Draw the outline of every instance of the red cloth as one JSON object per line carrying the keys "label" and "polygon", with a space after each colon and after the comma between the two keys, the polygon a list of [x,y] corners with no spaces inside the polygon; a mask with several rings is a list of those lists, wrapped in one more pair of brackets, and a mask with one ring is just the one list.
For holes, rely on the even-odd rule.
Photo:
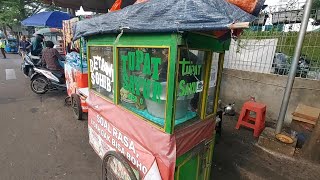
{"label": "red cloth", "polygon": [[243,10],[249,13],[252,13],[253,12],[255,8],[257,3],[258,3],[258,0],[227,0],[228,2],[233,4],[237,6]]}
{"label": "red cloth", "polygon": [[111,6],[110,12],[120,10],[121,9],[122,1],[123,0],[116,0],[112,7]]}

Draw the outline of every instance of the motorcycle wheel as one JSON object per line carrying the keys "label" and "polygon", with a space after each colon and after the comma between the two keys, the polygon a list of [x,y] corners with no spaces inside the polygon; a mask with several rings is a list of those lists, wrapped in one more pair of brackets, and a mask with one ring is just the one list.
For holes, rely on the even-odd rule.
{"label": "motorcycle wheel", "polygon": [[75,116],[77,120],[82,120],[82,116],[83,114],[81,105],[81,101],[80,97],[76,94],[72,94],[71,96],[72,102],[72,108]]}
{"label": "motorcycle wheel", "polygon": [[121,179],[132,180],[137,180],[132,168],[130,166],[126,158],[121,154],[114,151],[110,151],[108,152],[107,152],[103,159],[102,166],[102,174],[103,180],[117,180]]}
{"label": "motorcycle wheel", "polygon": [[32,91],[37,94],[43,94],[47,92],[48,90],[48,83],[47,79],[43,76],[39,76],[35,77],[35,78],[31,80],[31,85],[30,83],[31,89]]}

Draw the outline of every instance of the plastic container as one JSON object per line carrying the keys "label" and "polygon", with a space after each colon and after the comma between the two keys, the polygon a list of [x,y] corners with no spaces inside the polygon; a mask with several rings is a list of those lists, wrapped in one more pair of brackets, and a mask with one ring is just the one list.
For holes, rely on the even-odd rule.
{"label": "plastic container", "polygon": [[[166,82],[162,82],[161,84],[162,86],[163,92],[161,96],[160,97],[160,102],[155,102],[149,99],[145,99],[146,104],[147,108],[147,111],[152,115],[159,118],[165,118],[166,97],[166,90],[167,84]],[[176,102],[176,106],[175,119],[179,119],[185,116],[189,108],[190,102],[194,96],[192,93],[192,95],[180,97],[177,98]],[[151,93],[149,94],[152,94],[152,90]]]}

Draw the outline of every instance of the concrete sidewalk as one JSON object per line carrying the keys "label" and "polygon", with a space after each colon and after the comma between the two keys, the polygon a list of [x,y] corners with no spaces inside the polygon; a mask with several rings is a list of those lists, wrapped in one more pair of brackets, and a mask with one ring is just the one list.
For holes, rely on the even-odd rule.
{"label": "concrete sidewalk", "polygon": [[235,129],[237,117],[233,117],[223,116],[223,122],[222,137],[218,139],[218,142],[215,147],[212,169],[212,179],[219,180],[234,179],[247,179],[254,180],[261,179],[284,180],[307,180],[305,179],[314,180],[320,179],[320,165],[312,164],[301,159],[297,158],[289,158],[272,153],[267,152],[263,150],[256,145],[257,140],[253,136],[253,131],[248,129],[242,128],[239,130]]}

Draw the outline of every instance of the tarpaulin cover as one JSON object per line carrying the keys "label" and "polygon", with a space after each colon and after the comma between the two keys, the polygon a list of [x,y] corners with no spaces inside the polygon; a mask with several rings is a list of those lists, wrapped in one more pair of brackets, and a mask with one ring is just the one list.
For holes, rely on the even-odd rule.
{"label": "tarpaulin cover", "polygon": [[223,0],[151,0],[149,1],[128,6],[118,11],[108,13],[89,20],[81,21],[77,23],[75,35],[74,39],[78,39],[82,36],[87,36],[108,33],[117,33],[122,29],[126,32],[167,32],[190,31],[205,31],[224,30],[229,29],[230,24],[237,22],[249,22],[254,21],[255,17],[232,4]]}
{"label": "tarpaulin cover", "polygon": [[[108,11],[112,6],[114,4],[115,0],[42,0],[44,3],[61,7],[75,9],[79,9],[81,5],[85,11],[91,11],[101,13],[107,13]],[[135,3],[136,0],[123,0],[121,5],[121,9],[122,8]]]}
{"label": "tarpaulin cover", "polygon": [[70,15],[66,13],[58,11],[50,11],[48,12],[41,12],[30,17],[22,21],[21,24],[25,26],[48,27],[55,28],[62,28],[62,21],[70,19]]}

